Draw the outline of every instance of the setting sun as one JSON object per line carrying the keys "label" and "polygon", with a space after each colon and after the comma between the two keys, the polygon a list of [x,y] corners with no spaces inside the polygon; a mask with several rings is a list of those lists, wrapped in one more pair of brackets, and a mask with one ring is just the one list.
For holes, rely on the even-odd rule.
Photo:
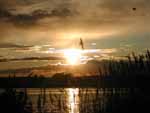
{"label": "setting sun", "polygon": [[82,55],[81,54],[81,50],[75,49],[69,49],[64,51],[64,55],[66,59],[68,64],[72,65],[76,65],[80,63],[80,59]]}

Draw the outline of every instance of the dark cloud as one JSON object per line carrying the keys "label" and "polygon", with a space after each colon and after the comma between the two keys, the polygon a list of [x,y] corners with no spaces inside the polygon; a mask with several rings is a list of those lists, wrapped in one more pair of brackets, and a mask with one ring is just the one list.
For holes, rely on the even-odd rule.
{"label": "dark cloud", "polygon": [[37,19],[38,18],[33,17],[32,15],[20,14],[18,15],[13,15],[10,19],[9,17],[9,22],[12,22],[14,25],[19,26],[25,27],[26,26],[34,25],[36,23]]}
{"label": "dark cloud", "polygon": [[7,10],[3,9],[0,9],[0,19],[4,19],[11,23],[12,23],[17,26],[23,26],[21,27],[27,26],[31,26],[37,24],[37,23],[40,19],[49,18],[57,17],[58,18],[64,18],[69,16],[73,16],[74,14],[70,9],[66,8],[59,9],[55,8],[56,9],[51,10],[51,12],[49,12],[45,10],[41,10],[41,9],[33,11],[31,14],[13,14]]}
{"label": "dark cloud", "polygon": [[[77,22],[77,24],[85,23],[86,24],[88,23],[89,25],[93,24],[93,26],[95,25],[108,24],[112,24],[118,22],[125,22],[124,19],[127,20],[132,19],[136,17],[136,21],[141,15],[144,16],[147,14],[147,10],[150,10],[150,9],[147,4],[150,4],[150,2],[143,1],[139,0],[125,0],[127,1],[121,0],[114,1],[110,0],[100,0],[102,1],[96,0],[95,1],[89,0],[84,1],[86,0],[81,1],[77,0],[72,0],[72,2],[71,2],[67,0],[63,1],[57,0],[59,1],[55,1],[53,0],[49,1],[33,0],[32,2],[27,0],[23,0],[19,1],[15,0],[13,2],[9,2],[9,0],[3,1],[5,0],[1,0],[4,2],[0,2],[0,19],[8,20],[6,21],[12,23],[16,26],[23,27],[28,27],[41,24],[39,21],[46,18],[52,19],[50,18],[58,18],[62,20],[65,20],[65,18],[70,17],[73,24],[75,22],[73,18],[79,18]],[[135,11],[131,10],[134,6],[138,9]],[[25,12],[23,11],[21,12],[20,10],[25,10]],[[49,4],[49,8],[47,7]]]}
{"label": "dark cloud", "polygon": [[7,19],[12,17],[10,16],[12,16],[10,12],[5,9],[1,8],[0,9],[0,19]]}
{"label": "dark cloud", "polygon": [[65,8],[61,9],[53,9],[51,12],[51,16],[62,17],[73,16],[73,14],[69,9]]}
{"label": "dark cloud", "polygon": [[19,45],[11,43],[0,43],[0,48],[23,48],[21,49],[26,48],[33,47],[31,46]]}
{"label": "dark cloud", "polygon": [[59,18],[63,17],[72,16],[76,13],[74,13],[68,8],[56,8],[52,9],[50,12],[43,10],[39,10],[41,9],[33,11],[32,14],[33,17],[36,18],[41,19],[39,18],[50,17],[61,17]]}
{"label": "dark cloud", "polygon": [[21,58],[9,59],[4,58],[0,59],[0,62],[4,62],[15,61],[23,61],[24,59],[24,61],[28,60],[26,61],[31,60],[40,60],[38,61],[43,60],[64,60],[64,58],[62,57],[29,57],[25,58]]}

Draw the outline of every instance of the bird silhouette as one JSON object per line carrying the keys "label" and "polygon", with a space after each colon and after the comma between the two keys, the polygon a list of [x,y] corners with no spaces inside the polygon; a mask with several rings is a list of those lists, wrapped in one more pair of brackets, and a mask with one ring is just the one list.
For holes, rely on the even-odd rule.
{"label": "bird silhouette", "polygon": [[80,42],[79,45],[80,45],[82,50],[84,50],[84,44],[82,38],[80,38]]}

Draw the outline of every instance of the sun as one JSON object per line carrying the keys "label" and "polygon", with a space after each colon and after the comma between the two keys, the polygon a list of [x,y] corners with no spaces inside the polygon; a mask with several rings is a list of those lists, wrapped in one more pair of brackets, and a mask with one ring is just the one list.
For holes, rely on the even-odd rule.
{"label": "sun", "polygon": [[68,50],[64,50],[64,55],[66,59],[68,64],[72,65],[76,65],[80,63],[80,59],[82,55],[81,54],[81,50],[75,49],[66,49]]}

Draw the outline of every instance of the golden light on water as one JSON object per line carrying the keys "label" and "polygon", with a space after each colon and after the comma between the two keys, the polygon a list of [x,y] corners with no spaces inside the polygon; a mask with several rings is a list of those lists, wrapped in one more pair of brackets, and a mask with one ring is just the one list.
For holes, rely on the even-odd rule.
{"label": "golden light on water", "polygon": [[69,113],[79,113],[79,106],[78,108],[79,102],[79,96],[78,98],[79,89],[77,88],[69,88],[67,89],[68,99],[68,103]]}
{"label": "golden light on water", "polygon": [[75,49],[69,49],[64,51],[64,55],[66,59],[68,64],[72,65],[76,65],[80,63],[80,59],[82,55],[81,52],[81,50]]}

